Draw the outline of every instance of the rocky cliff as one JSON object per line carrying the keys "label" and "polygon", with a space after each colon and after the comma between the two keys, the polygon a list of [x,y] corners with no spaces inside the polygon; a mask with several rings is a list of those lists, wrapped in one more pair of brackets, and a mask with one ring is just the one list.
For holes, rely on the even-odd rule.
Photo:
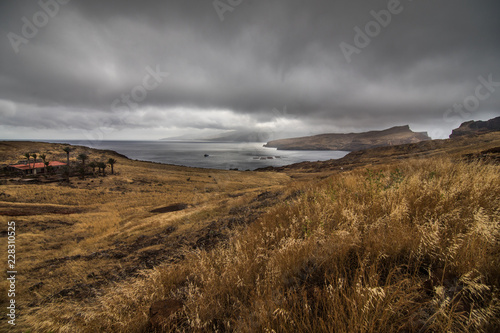
{"label": "rocky cliff", "polygon": [[468,121],[461,124],[459,128],[453,130],[451,135],[448,137],[452,138],[458,138],[463,136],[467,136],[480,134],[488,132],[500,131],[500,117],[496,117],[487,121]]}
{"label": "rocky cliff", "polygon": [[379,131],[372,131],[360,133],[336,134],[324,134],[312,136],[269,141],[264,147],[269,147],[277,148],[280,150],[335,150],[354,151],[376,147],[414,143],[430,139],[426,132],[412,132],[407,124],[406,126],[399,126]]}

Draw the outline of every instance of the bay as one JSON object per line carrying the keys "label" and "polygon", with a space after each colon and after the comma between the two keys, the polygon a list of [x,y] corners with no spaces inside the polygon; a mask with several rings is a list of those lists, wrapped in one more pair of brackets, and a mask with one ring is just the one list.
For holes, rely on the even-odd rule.
{"label": "bay", "polygon": [[277,167],[305,161],[321,161],[341,158],[349,152],[342,151],[307,151],[303,150],[289,151],[263,147],[264,143],[207,142],[203,141],[89,141],[71,140],[61,141],[57,140],[52,142],[86,146],[92,148],[113,150],[132,159],[184,166],[229,170],[227,169],[252,170],[269,166]]}

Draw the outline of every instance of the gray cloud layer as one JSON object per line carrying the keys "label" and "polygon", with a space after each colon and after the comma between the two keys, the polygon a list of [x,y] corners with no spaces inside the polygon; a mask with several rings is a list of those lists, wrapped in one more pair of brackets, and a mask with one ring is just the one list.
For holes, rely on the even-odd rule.
{"label": "gray cloud layer", "polygon": [[[474,100],[479,76],[500,83],[500,19],[500,3],[494,0],[472,1],[461,0],[423,1],[349,1],[292,0],[272,1],[243,0],[197,1],[82,1],[42,0],[40,1],[5,1],[0,4],[0,132],[0,138],[15,137],[20,129],[38,129],[42,135],[50,135],[62,129],[90,130],[104,128],[122,130],[116,135],[128,137],[135,130],[142,129],[141,136],[178,134],[187,129],[240,129],[246,127],[289,132],[292,125],[299,132],[313,132],[373,129],[408,123],[417,130],[432,129],[439,136],[464,120],[485,118],[499,114],[500,108],[500,87],[493,85],[493,91],[482,88],[480,92],[488,97]],[[367,46],[355,43],[355,26],[363,30],[370,21],[372,38]],[[371,11],[379,12],[397,6],[398,10],[384,26],[376,22]],[[358,48],[348,62],[339,45],[343,42]],[[27,20],[39,30],[28,36],[22,32]],[[465,101],[471,102],[470,111],[450,108]],[[225,4],[227,11],[218,14],[213,4]]]}

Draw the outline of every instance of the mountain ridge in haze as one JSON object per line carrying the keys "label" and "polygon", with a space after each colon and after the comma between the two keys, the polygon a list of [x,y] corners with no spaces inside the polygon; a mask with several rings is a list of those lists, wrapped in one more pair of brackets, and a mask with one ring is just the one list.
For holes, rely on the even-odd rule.
{"label": "mountain ridge in haze", "polygon": [[236,130],[208,136],[199,136],[195,137],[191,134],[182,135],[182,136],[169,137],[160,139],[160,140],[165,141],[176,141],[180,140],[189,141],[197,141],[220,142],[266,142],[270,140],[275,140],[288,137],[293,134],[289,133],[267,131],[245,130]]}

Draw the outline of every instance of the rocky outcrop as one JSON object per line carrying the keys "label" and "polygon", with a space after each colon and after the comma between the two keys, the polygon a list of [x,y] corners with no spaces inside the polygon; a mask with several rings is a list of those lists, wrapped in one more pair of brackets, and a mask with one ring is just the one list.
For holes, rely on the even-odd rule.
{"label": "rocky outcrop", "polygon": [[500,131],[500,117],[496,117],[487,121],[468,121],[461,124],[459,128],[453,130],[451,135],[449,136],[451,139],[458,138],[464,136],[468,136],[480,134],[489,132]]}
{"label": "rocky outcrop", "polygon": [[277,148],[280,150],[333,150],[354,151],[377,147],[414,143],[431,139],[426,132],[412,132],[407,124],[406,126],[399,126],[380,131],[372,131],[360,133],[336,134],[324,134],[306,137],[294,138],[270,141],[264,146],[269,147]]}

